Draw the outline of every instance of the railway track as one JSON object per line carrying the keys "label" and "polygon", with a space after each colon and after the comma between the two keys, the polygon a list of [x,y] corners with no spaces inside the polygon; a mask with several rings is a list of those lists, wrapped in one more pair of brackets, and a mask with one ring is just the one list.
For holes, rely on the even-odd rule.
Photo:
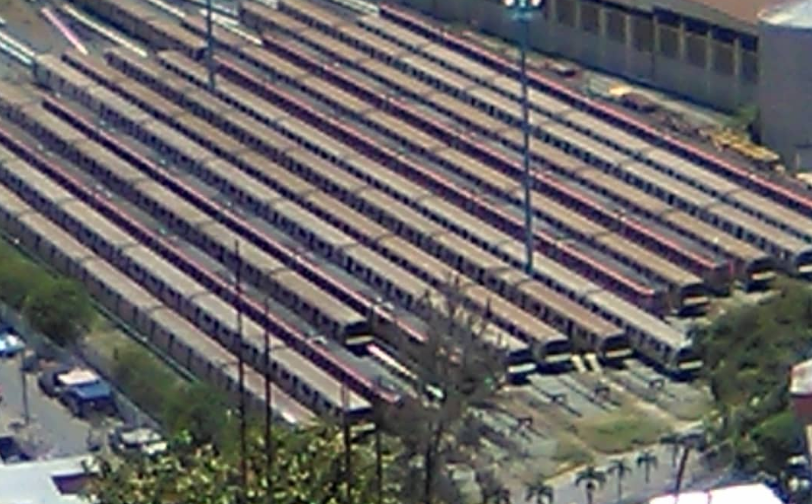
{"label": "railway track", "polygon": [[[667,152],[671,152],[697,166],[718,174],[768,197],[788,207],[803,211],[807,216],[812,208],[812,199],[796,190],[749,171],[634,119],[620,111],[579,94],[535,72],[530,71],[530,81],[536,89],[577,109],[583,110],[610,125],[618,126],[624,130],[625,135],[614,137],[617,148],[632,151],[628,146],[637,144],[634,140],[646,142]],[[415,31],[430,39],[467,56],[480,63],[503,74],[516,76],[518,69],[516,65],[497,55],[484,50],[472,43],[438,28],[419,18],[391,5],[382,5],[379,13],[401,26]],[[645,158],[645,153],[635,151],[635,155]],[[631,139],[631,143],[623,143]]]}
{"label": "railway track", "polygon": [[[237,312],[247,336],[252,383],[271,370],[281,399],[277,410],[305,419],[307,408],[326,415],[366,415],[374,405],[398,407],[408,386],[410,361],[430,330],[425,324],[441,307],[418,302],[426,291],[438,299],[446,278],[458,274],[466,311],[486,313],[492,324],[484,336],[496,358],[505,358],[516,380],[534,371],[567,368],[572,351],[592,351],[605,361],[624,360],[635,350],[675,374],[691,373],[699,365],[686,338],[658,317],[669,311],[700,312],[712,293],[724,293],[735,279],[750,287],[766,285],[777,268],[802,276],[812,271],[807,200],[756,176],[744,180],[738,170],[665,138],[653,138],[645,127],[534,75],[532,101],[536,269],[523,275],[521,195],[515,68],[388,6],[381,7],[381,16],[346,17],[288,0],[278,10],[247,3],[240,16],[259,38],[216,27],[217,45],[230,53],[217,58],[218,88],[209,92],[198,16],[186,16],[180,25],[149,13],[138,3],[74,2],[161,53],[146,60],[120,50],[107,51],[104,60],[72,53],[37,58],[33,76],[56,95],[12,89],[0,92],[0,140],[10,152],[2,171],[3,190],[44,215],[66,238],[95,253],[105,278],[125,278],[131,296],[157,300],[168,315],[148,327],[199,327],[180,347],[180,359],[226,388],[234,386],[228,355],[234,356]],[[576,414],[608,412],[618,405],[595,398],[596,377],[531,375],[529,389],[550,401],[562,392],[581,405]],[[87,269],[52,242],[47,254],[62,254],[63,269],[95,283]],[[261,333],[268,327],[278,348],[273,363],[262,362]],[[211,351],[221,370],[190,357],[196,344]],[[39,228],[22,227],[19,215],[3,218],[34,243]],[[231,286],[239,274],[247,287],[239,296]],[[633,373],[624,378],[633,389],[645,381]],[[261,299],[272,296],[272,316],[262,311]],[[153,316],[124,304],[130,318]],[[60,161],[27,146],[36,144],[51,150]],[[252,385],[251,399],[261,405],[260,389]],[[161,344],[172,352],[171,337]]]}

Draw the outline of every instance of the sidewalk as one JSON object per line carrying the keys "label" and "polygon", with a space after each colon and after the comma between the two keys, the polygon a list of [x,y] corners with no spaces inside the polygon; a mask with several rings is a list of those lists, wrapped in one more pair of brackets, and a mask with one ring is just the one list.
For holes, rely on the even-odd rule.
{"label": "sidewalk", "polygon": [[[634,503],[643,502],[654,496],[674,491],[678,460],[672,465],[673,447],[659,444],[648,448],[658,459],[657,467],[650,470],[650,482],[645,482],[645,469],[637,466],[637,456],[646,449],[601,458],[593,465],[604,472],[610,460],[622,458],[633,471],[624,478],[622,485],[622,502]],[[550,479],[546,483],[554,488],[554,501],[558,504],[582,504],[586,502],[586,495],[584,487],[575,485],[575,477],[582,468],[578,468]],[[700,461],[698,454],[692,452],[686,465],[683,488],[687,489],[696,486],[707,486],[719,479],[719,475],[709,474]],[[617,487],[617,480],[614,475],[607,475],[606,484],[595,492],[594,504],[614,504],[618,502]],[[532,501],[525,501],[526,487],[509,487],[513,504],[531,504]]]}

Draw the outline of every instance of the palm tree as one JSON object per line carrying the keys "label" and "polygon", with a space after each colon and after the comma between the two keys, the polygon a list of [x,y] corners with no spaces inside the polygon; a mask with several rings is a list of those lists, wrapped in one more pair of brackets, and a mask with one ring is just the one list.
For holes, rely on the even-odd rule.
{"label": "palm tree", "polygon": [[498,502],[501,497],[501,492],[503,488],[492,470],[488,469],[475,472],[475,480],[480,490],[481,497],[483,504],[488,504],[489,502],[496,501]]}
{"label": "palm tree", "polygon": [[704,439],[701,434],[689,434],[678,437],[678,445],[684,449],[680,460],[676,478],[675,491],[675,499],[678,498],[682,485],[688,457],[692,449],[703,449]]}
{"label": "palm tree", "polygon": [[681,444],[681,437],[677,434],[672,433],[664,436],[660,439],[660,443],[664,445],[671,445],[672,449],[672,467],[676,467],[678,457]]}
{"label": "palm tree", "polygon": [[550,485],[546,484],[542,477],[539,476],[535,481],[527,486],[525,500],[528,501],[534,499],[535,504],[553,504],[554,500],[554,488]]}
{"label": "palm tree", "polygon": [[606,480],[606,476],[604,472],[591,465],[576,474],[575,481],[576,486],[578,486],[583,482],[585,485],[585,490],[587,498],[587,504],[593,504],[594,498],[594,493],[596,489],[603,486]]}
{"label": "palm tree", "polygon": [[645,450],[638,455],[636,462],[638,468],[642,467],[644,468],[645,480],[647,485],[650,481],[650,473],[652,468],[657,468],[658,464],[658,459],[656,455],[650,450]]}
{"label": "palm tree", "polygon": [[624,458],[619,458],[611,461],[607,470],[607,474],[614,474],[617,482],[617,496],[618,502],[622,501],[622,482],[625,477],[632,472],[632,468],[628,464]]}
{"label": "palm tree", "polygon": [[495,496],[495,504],[511,504],[511,493],[509,489],[504,486],[500,486]]}

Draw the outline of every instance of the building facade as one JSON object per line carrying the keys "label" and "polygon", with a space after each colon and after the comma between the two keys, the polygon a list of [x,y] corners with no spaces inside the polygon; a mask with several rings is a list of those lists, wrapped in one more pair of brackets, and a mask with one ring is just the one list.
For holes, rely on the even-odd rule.
{"label": "building facade", "polygon": [[[542,12],[532,21],[531,42],[536,49],[577,61],[589,67],[616,74],[725,110],[731,111],[756,102],[758,85],[758,11],[778,0],[546,0]],[[517,31],[500,0],[397,0],[403,4],[446,21],[474,26],[488,34],[508,38]]]}
{"label": "building facade", "polygon": [[809,53],[812,48],[812,0],[795,0],[763,10],[759,17],[760,63],[759,109],[762,140],[782,156],[786,164],[797,170],[812,171],[812,66]]}

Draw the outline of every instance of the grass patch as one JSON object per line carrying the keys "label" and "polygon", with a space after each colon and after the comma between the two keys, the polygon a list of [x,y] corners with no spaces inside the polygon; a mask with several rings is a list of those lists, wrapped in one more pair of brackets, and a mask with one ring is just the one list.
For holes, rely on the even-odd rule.
{"label": "grass patch", "polygon": [[713,409],[712,401],[709,399],[705,400],[685,402],[675,402],[672,404],[668,404],[668,411],[681,421],[697,421],[706,417]]}
{"label": "grass patch", "polygon": [[86,336],[85,342],[100,358],[98,364],[104,367],[104,371],[112,378],[118,388],[139,407],[162,424],[166,422],[165,414],[167,402],[189,390],[190,384],[166,363],[148,349],[134,341],[119,329],[108,319],[102,319],[106,321],[97,323],[94,331]]}
{"label": "grass patch", "polygon": [[669,430],[668,426],[662,422],[644,415],[627,413],[625,414],[610,414],[594,420],[589,420],[578,427],[578,436],[589,446],[600,452],[610,454],[628,451],[657,442],[662,435],[666,434]]}
{"label": "grass patch", "polygon": [[556,468],[553,474],[544,475],[548,477],[564,472],[576,467],[590,464],[594,462],[594,456],[582,445],[575,440],[565,437],[559,440],[554,454],[551,459],[556,463]]}

